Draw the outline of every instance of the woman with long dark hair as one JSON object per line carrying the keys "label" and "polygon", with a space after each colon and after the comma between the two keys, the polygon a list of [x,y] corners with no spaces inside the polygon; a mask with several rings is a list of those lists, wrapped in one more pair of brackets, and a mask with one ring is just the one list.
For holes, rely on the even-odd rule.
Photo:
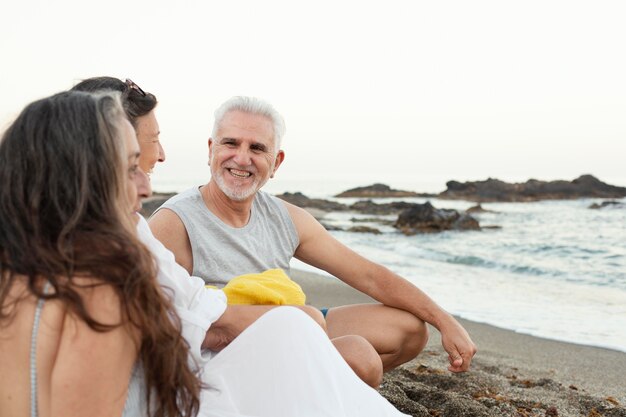
{"label": "woman with long dark hair", "polygon": [[176,314],[155,280],[156,268],[151,253],[137,240],[134,209],[137,193],[133,178],[138,169],[139,148],[134,131],[124,113],[118,95],[65,92],[34,102],[26,107],[4,134],[0,145],[0,327],[0,415],[85,416],[151,415],[167,417],[196,415],[199,407],[200,383],[188,360],[188,347],[181,337]]}

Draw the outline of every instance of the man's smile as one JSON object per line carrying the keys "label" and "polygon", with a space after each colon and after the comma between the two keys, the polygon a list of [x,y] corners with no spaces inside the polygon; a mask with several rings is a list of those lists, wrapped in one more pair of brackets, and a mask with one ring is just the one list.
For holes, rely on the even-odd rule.
{"label": "man's smile", "polygon": [[233,168],[226,168],[231,175],[237,178],[247,178],[251,176],[252,174],[251,172],[240,170]]}

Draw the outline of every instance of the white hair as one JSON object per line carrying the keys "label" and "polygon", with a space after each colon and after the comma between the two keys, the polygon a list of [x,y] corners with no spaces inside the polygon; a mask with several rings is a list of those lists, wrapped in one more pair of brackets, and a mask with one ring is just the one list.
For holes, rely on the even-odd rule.
{"label": "white hair", "polygon": [[212,138],[215,139],[221,123],[225,115],[232,111],[240,111],[245,113],[263,116],[269,119],[272,123],[274,134],[275,154],[280,150],[282,139],[286,132],[286,126],[283,118],[274,108],[271,104],[259,98],[246,96],[235,96],[226,101],[221,106],[217,108],[214,114],[214,123],[212,133]]}

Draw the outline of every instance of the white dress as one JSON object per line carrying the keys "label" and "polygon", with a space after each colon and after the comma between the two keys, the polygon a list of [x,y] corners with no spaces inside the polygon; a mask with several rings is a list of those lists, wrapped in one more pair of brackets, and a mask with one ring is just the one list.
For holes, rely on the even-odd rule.
{"label": "white dress", "polygon": [[367,385],[356,375],[339,354],[319,325],[300,310],[290,307],[278,307],[262,316],[222,351],[213,357],[204,368],[203,381],[210,387],[202,392],[200,415],[206,417],[380,417],[404,416],[375,390]]}
{"label": "white dress", "polygon": [[300,310],[290,307],[278,307],[266,313],[244,331],[221,352],[200,354],[200,346],[211,323],[217,320],[226,308],[226,297],[222,291],[205,289],[203,280],[197,277],[190,277],[186,270],[175,263],[174,256],[152,234],[145,220],[141,217],[137,226],[139,238],[152,252],[159,269],[157,279],[171,297],[182,323],[183,337],[187,340],[194,363],[202,366],[202,378],[209,388],[202,390],[200,416],[206,417],[398,417],[407,415],[399,412],[381,395],[362,381],[345,362],[318,324]]}

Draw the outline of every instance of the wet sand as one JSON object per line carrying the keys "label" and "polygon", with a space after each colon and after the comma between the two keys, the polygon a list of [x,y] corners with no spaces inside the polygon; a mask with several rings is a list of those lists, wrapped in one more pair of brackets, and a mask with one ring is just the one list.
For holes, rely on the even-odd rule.
{"label": "wet sand", "polygon": [[[457,376],[447,371],[447,355],[441,346],[438,332],[433,327],[427,348],[416,359],[385,375],[380,392],[401,410],[414,416],[591,416],[626,417],[626,353],[604,349],[554,341],[521,334],[492,326],[459,319],[471,335],[479,350],[472,363],[471,371]],[[307,303],[319,307],[330,307],[347,304],[373,302],[371,298],[349,287],[338,280],[307,272],[292,270],[292,278],[300,284],[307,295]]]}

